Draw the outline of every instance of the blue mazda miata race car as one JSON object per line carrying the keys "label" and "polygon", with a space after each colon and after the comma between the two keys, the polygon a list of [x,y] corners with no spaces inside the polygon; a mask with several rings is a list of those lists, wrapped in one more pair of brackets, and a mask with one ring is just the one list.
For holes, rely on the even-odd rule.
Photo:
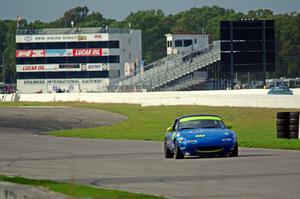
{"label": "blue mazda miata race car", "polygon": [[169,158],[182,159],[185,155],[196,156],[223,156],[238,157],[238,148],[237,137],[235,133],[227,128],[220,117],[216,115],[190,115],[188,116],[184,116],[177,118],[172,126],[167,129],[167,131],[164,142],[164,154],[165,158]]}

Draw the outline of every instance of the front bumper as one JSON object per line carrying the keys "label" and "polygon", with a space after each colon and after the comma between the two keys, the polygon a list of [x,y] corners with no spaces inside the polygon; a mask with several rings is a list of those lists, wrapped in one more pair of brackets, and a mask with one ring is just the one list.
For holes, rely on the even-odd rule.
{"label": "front bumper", "polygon": [[188,142],[183,143],[179,143],[179,147],[182,153],[186,155],[205,155],[227,155],[231,153],[234,149],[235,147],[236,141],[237,140],[233,139],[230,141],[210,140],[203,140],[195,142],[187,143]]}

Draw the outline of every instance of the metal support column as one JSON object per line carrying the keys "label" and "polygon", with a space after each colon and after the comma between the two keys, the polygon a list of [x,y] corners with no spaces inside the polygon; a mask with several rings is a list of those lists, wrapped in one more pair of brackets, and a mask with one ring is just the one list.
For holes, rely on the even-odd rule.
{"label": "metal support column", "polygon": [[234,22],[230,21],[230,87],[232,87],[234,78],[234,55],[233,40],[233,23]]}
{"label": "metal support column", "polygon": [[266,40],[265,25],[265,19],[264,21],[263,19],[262,24],[263,22],[262,27],[263,25],[262,30],[262,50],[263,54],[262,52],[263,69],[263,84],[266,85]]}

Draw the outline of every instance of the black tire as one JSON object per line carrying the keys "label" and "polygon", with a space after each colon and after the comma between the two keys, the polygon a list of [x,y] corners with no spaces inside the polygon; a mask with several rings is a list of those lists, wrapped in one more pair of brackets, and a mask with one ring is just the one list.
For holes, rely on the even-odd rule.
{"label": "black tire", "polygon": [[289,121],[290,123],[289,119],[277,119],[276,123],[278,124],[276,125],[289,125]]}
{"label": "black tire", "polygon": [[290,113],[288,112],[277,112],[277,119],[289,119],[290,115]]}
{"label": "black tire", "polygon": [[236,143],[235,146],[234,150],[230,153],[229,157],[238,157],[238,143]]}
{"label": "black tire", "polygon": [[290,116],[289,117],[293,119],[299,119],[299,112],[290,112]]}
{"label": "black tire", "polygon": [[174,158],[177,159],[183,159],[184,157],[184,155],[181,151],[179,147],[179,144],[177,143],[175,143],[175,149]]}
{"label": "black tire", "polygon": [[289,139],[290,136],[289,131],[280,131],[278,132],[277,133],[277,138],[284,139]]}
{"label": "black tire", "polygon": [[170,149],[169,149],[167,145],[167,141],[165,141],[164,144],[164,157],[167,158],[171,158],[174,156],[174,152],[173,154]]}
{"label": "black tire", "polygon": [[290,132],[290,138],[293,139],[297,139],[298,137],[298,132]]}
{"label": "black tire", "polygon": [[291,118],[289,122],[290,125],[299,125],[299,119],[297,119]]}
{"label": "black tire", "polygon": [[288,132],[289,130],[289,125],[277,125],[277,132],[286,132],[284,131]]}
{"label": "black tire", "polygon": [[298,132],[299,128],[298,125],[290,125],[289,127],[289,131],[292,132]]}

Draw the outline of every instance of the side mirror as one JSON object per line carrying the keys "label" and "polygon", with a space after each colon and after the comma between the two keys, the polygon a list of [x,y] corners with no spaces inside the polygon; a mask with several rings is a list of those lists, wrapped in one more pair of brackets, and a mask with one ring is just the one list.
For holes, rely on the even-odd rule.
{"label": "side mirror", "polygon": [[232,129],[233,127],[234,126],[228,125],[227,124],[227,129]]}
{"label": "side mirror", "polygon": [[172,127],[168,127],[167,130],[167,132],[172,132],[173,130],[173,128]]}

